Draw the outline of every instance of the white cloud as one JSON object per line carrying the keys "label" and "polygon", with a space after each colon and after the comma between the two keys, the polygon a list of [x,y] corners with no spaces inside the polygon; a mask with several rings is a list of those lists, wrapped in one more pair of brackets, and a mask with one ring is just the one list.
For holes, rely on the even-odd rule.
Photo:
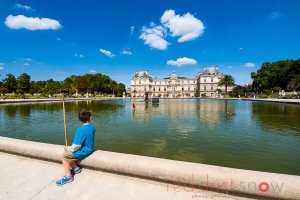
{"label": "white cloud", "polygon": [[164,27],[160,26],[155,26],[155,24],[153,23],[151,23],[152,28],[148,28],[144,26],[143,27],[141,31],[142,32],[139,38],[144,40],[144,44],[146,44],[153,48],[155,48],[161,50],[166,50],[169,44],[163,37],[164,37],[165,31],[166,31]]}
{"label": "white cloud", "polygon": [[227,66],[227,68],[231,69],[233,66]]}
{"label": "white cloud", "polygon": [[4,63],[0,63],[0,70],[3,70],[4,68]]}
{"label": "white cloud", "polygon": [[203,35],[205,27],[201,20],[198,19],[191,14],[187,13],[181,16],[180,15],[176,15],[174,10],[166,10],[163,14],[160,20],[161,25],[157,25],[153,22],[150,23],[150,27],[142,26],[141,34],[139,38],[145,40],[144,44],[146,44],[153,48],[162,50],[166,50],[170,44],[165,38],[169,35],[173,37],[179,37],[178,42],[184,42],[193,40],[202,35]]}
{"label": "white cloud", "polygon": [[176,61],[172,60],[167,61],[167,64],[170,65],[182,66],[187,65],[192,65],[197,64],[197,61],[193,59],[185,57],[181,58],[178,58]]}
{"label": "white cloud", "polygon": [[121,54],[126,55],[132,55],[132,52],[127,50],[124,50],[120,52]]}
{"label": "white cloud", "polygon": [[18,4],[15,4],[16,9],[17,8],[24,9],[28,11],[33,10],[31,11],[35,10],[30,7],[30,6]]}
{"label": "white cloud", "polygon": [[61,38],[57,37],[56,39],[57,41],[61,41]]}
{"label": "white cloud", "polygon": [[45,18],[31,17],[27,17],[23,15],[16,15],[18,16],[8,15],[4,23],[10,28],[13,29],[20,29],[22,28],[30,30],[49,30],[47,29],[55,30],[59,29],[62,27],[59,21],[53,19]]}
{"label": "white cloud", "polygon": [[85,56],[81,54],[75,54],[75,57],[84,58]]}
{"label": "white cloud", "polygon": [[27,63],[22,64],[25,66],[29,66],[31,64]]}
{"label": "white cloud", "polygon": [[282,17],[282,13],[275,11],[271,13],[270,14],[269,16],[274,19],[278,19],[278,18]]}
{"label": "white cloud", "polygon": [[256,64],[254,63],[249,62],[244,65],[244,66],[248,68],[251,68],[256,66]]}
{"label": "white cloud", "polygon": [[130,28],[130,34],[132,35],[134,32],[135,28],[136,27],[132,26]]}
{"label": "white cloud", "polygon": [[99,51],[109,57],[114,57],[115,55],[110,51],[104,49],[100,49]]}
{"label": "white cloud", "polygon": [[201,20],[200,20],[196,18],[192,15],[193,14],[187,13],[181,16],[180,15],[176,15],[174,10],[166,10],[162,16],[161,19],[161,23],[170,30],[171,34],[171,36],[175,37],[179,36],[178,42],[183,42],[192,40],[202,35],[204,32],[205,27]]}
{"label": "white cloud", "polygon": [[96,73],[96,70],[89,70],[89,73]]}
{"label": "white cloud", "polygon": [[243,50],[242,46],[241,48],[240,46],[239,50]]}

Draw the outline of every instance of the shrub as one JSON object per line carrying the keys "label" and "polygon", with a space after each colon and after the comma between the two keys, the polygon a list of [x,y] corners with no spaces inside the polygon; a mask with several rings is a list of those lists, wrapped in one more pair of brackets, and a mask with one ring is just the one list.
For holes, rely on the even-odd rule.
{"label": "shrub", "polygon": [[277,86],[273,88],[273,92],[277,92],[281,91],[281,88],[278,86]]}
{"label": "shrub", "polygon": [[270,89],[265,89],[264,92],[268,97],[272,92]]}

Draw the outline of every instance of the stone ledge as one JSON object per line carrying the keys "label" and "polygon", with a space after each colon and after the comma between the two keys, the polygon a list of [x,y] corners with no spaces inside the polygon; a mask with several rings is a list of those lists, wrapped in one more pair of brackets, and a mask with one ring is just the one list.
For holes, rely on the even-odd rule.
{"label": "stone ledge", "polygon": [[[97,150],[90,156],[81,163],[83,167],[86,167],[91,169],[123,174],[166,182],[176,185],[185,185],[190,187],[201,188],[213,191],[254,196],[260,196],[269,198],[284,199],[300,199],[300,176],[271,173],[222,167],[209,165],[186,162],[157,158],[104,151]],[[0,151],[55,162],[61,162],[60,159],[64,146],[15,139],[4,137],[0,137]]]}

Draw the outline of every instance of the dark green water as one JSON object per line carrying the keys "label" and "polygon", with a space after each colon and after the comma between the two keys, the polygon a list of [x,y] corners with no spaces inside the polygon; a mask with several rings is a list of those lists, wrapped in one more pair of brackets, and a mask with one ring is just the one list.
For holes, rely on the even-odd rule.
{"label": "dark green water", "polygon": [[[75,130],[80,124],[77,118],[77,113],[81,108],[93,109],[93,122],[97,128],[96,135],[95,148],[103,150],[186,161],[238,168],[281,173],[300,175],[300,105],[232,100],[201,100],[197,99],[177,100],[161,100],[160,105],[147,104],[143,102],[136,102],[136,108],[134,113],[131,108],[131,100],[121,100],[70,102],[66,103],[69,142],[73,140]],[[35,104],[11,105],[0,105],[0,135],[15,138],[58,144],[64,144],[63,122],[62,103],[37,103]],[[231,112],[237,114],[229,117],[225,112]]]}

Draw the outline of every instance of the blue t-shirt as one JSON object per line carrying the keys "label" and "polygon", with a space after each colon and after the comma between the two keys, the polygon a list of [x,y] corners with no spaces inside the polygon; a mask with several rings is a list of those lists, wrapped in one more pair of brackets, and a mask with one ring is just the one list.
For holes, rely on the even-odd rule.
{"label": "blue t-shirt", "polygon": [[77,150],[73,152],[72,153],[73,157],[80,159],[82,159],[93,153],[94,149],[94,142],[95,130],[96,132],[94,125],[90,123],[91,124],[86,124],[79,127],[76,130],[75,136],[73,144],[80,145],[82,146]]}

